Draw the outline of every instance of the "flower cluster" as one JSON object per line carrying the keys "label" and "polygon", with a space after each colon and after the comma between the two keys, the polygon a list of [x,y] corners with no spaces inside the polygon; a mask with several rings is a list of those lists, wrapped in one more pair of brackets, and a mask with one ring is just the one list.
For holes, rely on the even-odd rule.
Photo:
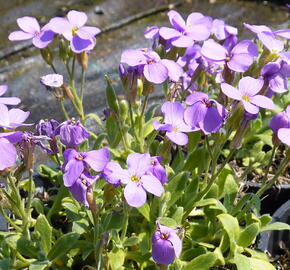
{"label": "flower cluster", "polygon": [[49,43],[53,41],[55,34],[58,34],[62,36],[68,41],[69,41],[71,50],[76,53],[87,52],[91,51],[95,47],[96,43],[95,36],[99,34],[101,31],[99,28],[90,26],[85,26],[87,19],[87,15],[83,12],[73,10],[68,12],[67,18],[56,17],[51,19],[46,25],[40,28],[39,24],[35,18],[31,17],[23,17],[17,19],[17,23],[21,30],[12,32],[9,36],[9,40],[14,41],[25,40],[32,39],[33,45],[38,48],[42,49],[48,46]]}

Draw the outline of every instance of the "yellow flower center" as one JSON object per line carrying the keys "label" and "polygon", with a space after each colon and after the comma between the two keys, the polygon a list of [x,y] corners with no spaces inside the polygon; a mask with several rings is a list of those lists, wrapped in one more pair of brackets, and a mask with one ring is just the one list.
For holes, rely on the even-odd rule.
{"label": "yellow flower center", "polygon": [[173,132],[178,132],[178,128],[177,127],[173,127]]}
{"label": "yellow flower center", "polygon": [[250,101],[250,97],[249,96],[245,94],[245,95],[242,96],[242,99],[245,101],[249,102]]}
{"label": "yellow flower center", "polygon": [[77,36],[76,30],[77,32],[78,28],[79,27],[75,27],[73,28],[72,29],[72,34],[73,36]]}
{"label": "yellow flower center", "polygon": [[169,236],[167,233],[162,233],[161,236],[162,239],[167,240]]}
{"label": "yellow flower center", "polygon": [[131,181],[138,183],[140,180],[140,178],[136,175],[132,175],[130,178]]}
{"label": "yellow flower center", "polygon": [[83,156],[80,154],[78,154],[75,158],[75,159],[80,161],[83,160]]}
{"label": "yellow flower center", "polygon": [[87,185],[87,180],[83,179],[82,182],[84,185]]}

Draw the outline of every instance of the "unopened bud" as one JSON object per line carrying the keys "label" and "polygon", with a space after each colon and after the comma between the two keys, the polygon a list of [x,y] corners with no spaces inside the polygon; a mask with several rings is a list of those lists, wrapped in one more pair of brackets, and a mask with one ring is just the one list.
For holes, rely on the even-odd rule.
{"label": "unopened bud", "polygon": [[79,63],[82,67],[83,69],[87,69],[88,65],[88,55],[85,51],[79,54],[77,54],[77,59]]}
{"label": "unopened bud", "polygon": [[114,88],[113,87],[111,81],[109,77],[105,75],[105,78],[107,82],[106,93],[107,103],[109,107],[115,115],[119,115],[119,107],[117,99]]}
{"label": "unopened bud", "polygon": [[138,78],[137,81],[137,94],[138,96],[142,96],[143,90],[143,81],[142,80]]}
{"label": "unopened bud", "polygon": [[127,118],[128,117],[129,105],[127,101],[128,100],[123,99],[119,102],[120,110],[120,115],[123,121],[125,121]]}
{"label": "unopened bud", "polygon": [[67,99],[74,100],[74,97],[71,91],[70,87],[64,84],[62,86],[63,93],[63,97]]}
{"label": "unopened bud", "polygon": [[42,58],[43,58],[45,62],[49,65],[51,65],[53,60],[53,56],[51,50],[50,51],[49,47],[47,47],[45,48],[40,50]]}
{"label": "unopened bud", "polygon": [[104,197],[105,201],[110,202],[113,198],[115,195],[116,191],[115,187],[111,184],[110,185],[109,183],[105,185],[104,190]]}
{"label": "unopened bud", "polygon": [[87,203],[88,201],[89,208],[92,212],[96,213],[97,209],[96,208],[96,202],[93,194],[93,190],[90,188],[88,188],[86,195]]}
{"label": "unopened bud", "polygon": [[68,43],[66,41],[62,40],[60,40],[59,43],[59,58],[64,61],[66,61],[69,57],[69,50]]}

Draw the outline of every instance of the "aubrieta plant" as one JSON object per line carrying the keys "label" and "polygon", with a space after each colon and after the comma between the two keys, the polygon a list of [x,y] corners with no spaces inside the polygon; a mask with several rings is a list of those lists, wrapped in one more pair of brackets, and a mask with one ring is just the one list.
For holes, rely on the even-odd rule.
{"label": "aubrieta plant", "polygon": [[[170,27],[150,26],[145,33],[145,38],[152,41],[152,48],[128,49],[122,53],[118,70],[123,91],[122,99],[116,95],[112,81],[106,76],[107,87],[105,91],[108,107],[104,111],[105,117],[87,111],[83,100],[85,88],[85,73],[89,65],[89,55],[96,45],[96,38],[101,29],[86,25],[87,17],[84,12],[69,11],[66,18],[54,17],[42,28],[34,17],[17,18],[19,29],[8,36],[11,41],[32,39],[33,45],[39,49],[44,60],[52,69],[51,74],[43,74],[40,81],[58,102],[66,120],[62,122],[52,119],[44,119],[35,125],[29,122],[29,113],[12,107],[21,103],[19,98],[2,96],[9,88],[5,85],[0,85],[0,169],[2,178],[0,212],[9,225],[9,231],[0,233],[0,269],[95,269],[115,270],[124,269],[199,270],[216,269],[261,270],[275,270],[268,256],[255,248],[254,244],[259,233],[269,230],[290,230],[290,225],[272,221],[270,214],[260,215],[261,198],[270,187],[277,182],[290,162],[290,94],[288,90],[288,79],[290,75],[290,55],[288,51],[290,29],[274,31],[267,26],[243,24],[253,33],[253,40],[239,40],[238,30],[219,19],[215,19],[196,12],[190,14],[185,20],[176,10],[168,11]],[[255,174],[264,184],[256,194],[239,190],[239,184],[249,173]],[[40,148],[51,160],[50,166],[43,164],[35,168],[36,146]],[[37,195],[34,179],[40,176],[51,186],[43,196]],[[269,174],[278,148],[283,159]],[[164,91],[164,100],[162,104],[152,102],[154,94]],[[81,83],[75,84],[76,70],[81,72]],[[59,74],[57,69],[62,63],[68,74]],[[92,120],[96,127],[88,126],[88,119]],[[66,110],[70,104],[75,112]]]}

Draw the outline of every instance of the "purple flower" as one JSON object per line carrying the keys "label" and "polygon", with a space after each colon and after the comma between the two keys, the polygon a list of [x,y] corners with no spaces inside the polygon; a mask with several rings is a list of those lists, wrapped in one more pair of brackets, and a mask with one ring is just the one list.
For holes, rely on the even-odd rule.
{"label": "purple flower", "polygon": [[283,93],[287,91],[288,91],[288,77],[290,77],[290,65],[283,61],[278,61],[280,62],[270,62],[268,63],[262,68],[261,73],[265,81],[269,82],[269,90],[270,90],[276,93]]}
{"label": "purple flower", "polygon": [[161,110],[164,115],[164,123],[166,124],[162,124],[161,125],[159,121],[154,121],[153,124],[155,129],[158,130],[162,130],[166,131],[166,136],[173,142],[179,145],[186,145],[188,141],[187,135],[183,133],[186,132],[190,132],[195,131],[187,125],[184,121],[184,109],[180,102],[166,102],[162,105]]}
{"label": "purple flower", "polygon": [[104,169],[103,174],[106,181],[116,187],[122,184],[122,179],[126,179],[128,176],[127,170],[123,169],[119,164],[119,163],[115,161],[112,161],[108,163]]}
{"label": "purple flower", "polygon": [[142,67],[144,76],[149,81],[158,84],[163,83],[168,77],[174,81],[178,81],[183,72],[182,68],[175,62],[171,60],[165,59],[161,59],[157,53],[150,49],[140,49],[134,50],[130,49],[123,52],[121,56],[121,63],[127,64],[131,67],[135,67],[139,66]]}
{"label": "purple flower", "polygon": [[27,124],[23,123],[28,117],[30,113],[31,112],[25,112],[19,109],[14,109],[8,110],[8,109],[5,105],[1,104],[0,105],[0,127],[1,127],[9,129],[15,129],[16,127],[23,126],[29,126],[34,124]]}
{"label": "purple flower", "polygon": [[151,158],[149,153],[142,154],[138,153],[133,153],[128,155],[126,163],[127,163],[128,170],[123,169],[116,163],[111,162],[107,168],[112,172],[105,175],[105,179],[110,183],[117,186],[119,182],[126,185],[124,192],[124,196],[127,202],[130,206],[137,207],[141,207],[146,201],[146,191],[154,195],[160,197],[164,190],[160,180],[151,173]]}
{"label": "purple flower", "polygon": [[282,128],[278,130],[278,137],[280,140],[282,142],[290,147],[290,128]]}
{"label": "purple flower", "polygon": [[186,98],[186,105],[190,105],[190,107],[185,110],[184,117],[185,123],[186,123],[193,128],[199,128],[206,134],[217,132],[222,126],[224,120],[227,114],[227,110],[223,106],[213,99],[209,99],[207,94],[202,92],[194,92]]}
{"label": "purple flower", "polygon": [[37,135],[41,135],[46,136],[52,138],[55,136],[55,131],[58,126],[59,126],[59,122],[53,119],[49,120],[45,119],[47,120],[40,120],[38,124],[36,125]]}
{"label": "purple flower", "polygon": [[152,157],[151,158],[151,165],[148,171],[150,173],[158,179],[163,184],[167,182],[168,181],[167,176],[167,174],[165,168],[160,164],[161,158],[162,157],[156,156]]}
{"label": "purple flower", "polygon": [[260,107],[272,110],[274,109],[274,104],[272,100],[266,97],[261,95],[257,95],[262,88],[264,83],[263,79],[255,79],[249,76],[242,78],[239,82],[239,90],[230,85],[226,83],[221,83],[221,89],[224,94],[229,97],[233,99],[241,101],[245,110],[246,111],[252,114],[257,114],[259,111],[259,107]]}
{"label": "purple flower", "polygon": [[16,164],[17,156],[17,151],[14,145],[16,143],[20,141],[21,139],[21,132],[12,132],[8,133],[0,133],[0,171],[1,171]]}
{"label": "purple flower", "polygon": [[63,154],[64,160],[63,169],[64,167],[64,173],[63,177],[64,181],[64,185],[67,187],[71,187],[77,180],[86,169],[92,168],[94,171],[99,172],[103,170],[106,166],[109,161],[110,156],[109,152],[106,148],[102,148],[102,149],[85,152],[78,152],[73,149],[66,149]]}
{"label": "purple flower", "polygon": [[[15,97],[0,97],[0,104],[11,105],[17,105],[22,101],[19,98]],[[8,86],[6,85],[0,85],[0,96],[1,96],[6,93],[7,89],[8,91]]]}
{"label": "purple flower", "polygon": [[100,176],[99,175],[93,176],[88,172],[85,172],[80,175],[80,176],[75,182],[72,186],[69,187],[69,189],[75,199],[84,205],[88,208],[89,208],[89,204],[87,200],[87,193],[88,191],[94,183],[98,180]]}
{"label": "purple flower", "polygon": [[222,20],[218,19],[214,19],[212,23],[212,26],[211,33],[215,35],[215,37],[219,40],[224,40],[228,38],[233,35],[237,36],[238,32],[237,28],[228,25]]}
{"label": "purple flower", "polygon": [[244,23],[244,26],[250,30],[251,31],[257,34],[258,39],[260,40],[267,49],[273,52],[280,52],[284,49],[284,44],[282,40],[276,39],[276,36],[288,39],[290,39],[290,29],[284,29],[276,31],[273,32],[270,28],[264,25],[252,25]]}
{"label": "purple flower", "polygon": [[249,40],[245,40],[240,42],[236,45],[234,47],[229,53],[227,49],[218,43],[211,39],[206,41],[205,41],[201,49],[201,53],[207,60],[215,62],[221,64],[226,63],[229,68],[230,69],[237,72],[244,72],[253,64],[254,58],[258,56],[258,52],[256,44]]}
{"label": "purple flower", "polygon": [[168,12],[168,15],[171,25],[175,28],[161,27],[159,33],[161,37],[166,40],[170,40],[172,45],[176,47],[189,47],[193,45],[195,41],[202,41],[207,39],[210,35],[210,31],[212,20],[210,17],[206,17],[199,13],[191,13],[185,22],[179,13],[173,10]]}
{"label": "purple flower", "polygon": [[17,21],[18,26],[23,30],[19,31],[15,31],[11,33],[10,34],[8,38],[11,41],[15,41],[32,39],[32,42],[34,46],[41,49],[46,47],[53,39],[54,37],[54,33],[48,27],[48,25],[45,25],[41,30],[38,22],[35,18],[31,17],[21,17],[23,18],[18,18]]}
{"label": "purple flower", "polygon": [[40,79],[40,83],[46,87],[48,91],[49,90],[52,90],[53,88],[57,88],[62,86],[63,84],[63,76],[59,74],[47,74],[49,75],[42,76]]}
{"label": "purple flower", "polygon": [[180,254],[182,250],[182,242],[181,240],[176,233],[176,230],[170,228],[162,225],[157,224],[157,229],[154,233],[152,237],[152,257],[156,263],[163,265],[168,265],[172,263],[174,261],[175,257],[179,257]]}
{"label": "purple flower", "polygon": [[284,128],[289,129],[290,127],[290,106],[289,104],[285,111],[279,113],[272,118],[269,124],[270,128],[274,131],[272,132],[277,135],[279,129]]}
{"label": "purple flower", "polygon": [[56,129],[55,131],[55,135],[60,135],[60,141],[65,145],[69,147],[74,147],[80,144],[91,135],[88,132],[83,126],[80,121],[68,120],[59,125]]}
{"label": "purple flower", "polygon": [[73,10],[68,12],[67,18],[56,17],[50,20],[49,24],[49,28],[56,33],[61,34],[70,42],[70,46],[73,52],[78,53],[85,51],[89,51],[93,49],[96,43],[95,36],[101,32],[99,28],[88,26],[84,26],[87,21],[87,15],[83,12]]}

